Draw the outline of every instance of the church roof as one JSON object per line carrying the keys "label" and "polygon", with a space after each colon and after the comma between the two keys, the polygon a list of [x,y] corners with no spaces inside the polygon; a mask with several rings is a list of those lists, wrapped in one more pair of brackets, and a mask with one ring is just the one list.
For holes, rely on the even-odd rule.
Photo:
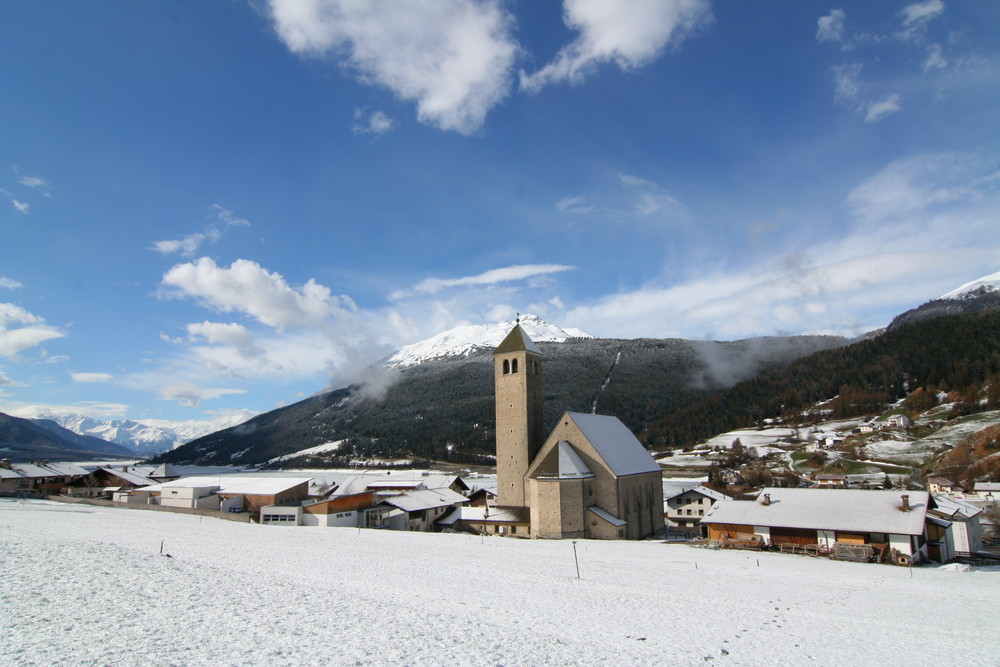
{"label": "church roof", "polygon": [[617,417],[592,414],[567,412],[567,416],[574,422],[611,470],[617,477],[649,472],[660,472],[661,468],[634,435]]}
{"label": "church roof", "polygon": [[500,344],[494,351],[494,354],[498,354],[522,351],[527,351],[542,355],[541,351],[521,327],[520,324],[516,324]]}

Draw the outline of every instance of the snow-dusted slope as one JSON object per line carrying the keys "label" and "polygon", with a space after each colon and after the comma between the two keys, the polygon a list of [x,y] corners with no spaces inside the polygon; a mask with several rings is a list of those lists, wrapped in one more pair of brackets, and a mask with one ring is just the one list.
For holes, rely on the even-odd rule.
{"label": "snow-dusted slope", "polygon": [[981,290],[989,292],[1000,290],[1000,272],[995,273],[967,283],[954,290],[940,297],[940,299],[962,299],[968,296],[978,294]]}
{"label": "snow-dusted slope", "polygon": [[[404,367],[417,365],[431,359],[453,356],[465,356],[477,350],[491,349],[499,345],[515,324],[515,320],[493,324],[460,326],[421,342],[403,347],[385,361],[385,365],[391,367]],[[534,342],[563,342],[569,338],[580,337],[591,338],[590,334],[577,329],[563,329],[547,322],[532,314],[525,314],[520,317],[520,325]]]}
{"label": "snow-dusted slope", "polygon": [[[342,528],[261,526],[179,514],[0,499],[0,576],[1,665],[31,666],[109,664],[124,667],[166,664],[193,666],[356,665],[725,665],[959,664],[995,666],[1000,650],[995,611],[1000,607],[1000,572],[842,562],[783,554],[699,549],[656,542],[537,540]],[[932,600],[947,601],[946,614]]]}

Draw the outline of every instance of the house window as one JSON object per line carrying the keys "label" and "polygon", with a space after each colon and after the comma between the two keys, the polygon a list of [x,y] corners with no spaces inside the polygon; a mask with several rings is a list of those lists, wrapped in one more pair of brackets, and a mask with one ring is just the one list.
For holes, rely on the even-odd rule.
{"label": "house window", "polygon": [[512,525],[510,529],[511,534],[516,534],[517,527]]}
{"label": "house window", "polygon": [[699,516],[704,516],[704,510],[701,510],[701,508],[698,512]]}

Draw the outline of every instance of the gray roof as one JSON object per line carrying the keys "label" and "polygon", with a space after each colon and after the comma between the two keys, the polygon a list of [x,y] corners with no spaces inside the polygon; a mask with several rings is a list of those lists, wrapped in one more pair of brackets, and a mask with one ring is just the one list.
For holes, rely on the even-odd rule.
{"label": "gray roof", "polygon": [[[910,511],[901,511],[901,493],[897,491],[835,489],[781,488],[764,488],[756,501],[736,501],[715,503],[702,519],[702,523],[714,523],[856,532],[913,535],[922,534],[930,494],[922,491],[908,491]],[[765,494],[770,496],[770,504],[765,506],[761,500]]]}
{"label": "gray roof", "polygon": [[617,477],[650,472],[660,472],[661,468],[634,435],[617,417],[602,415],[569,412],[565,415],[573,421],[596,450],[606,464]]}
{"label": "gray roof", "polygon": [[411,491],[385,499],[386,503],[405,511],[415,511],[460,504],[468,501],[466,497],[447,488],[441,489],[427,489],[415,491]]}
{"label": "gray roof", "polygon": [[963,502],[951,499],[946,495],[942,494],[934,497],[934,501],[936,505],[935,511],[937,511],[953,518],[957,516],[961,516],[965,518],[971,518],[981,513],[983,510]]}

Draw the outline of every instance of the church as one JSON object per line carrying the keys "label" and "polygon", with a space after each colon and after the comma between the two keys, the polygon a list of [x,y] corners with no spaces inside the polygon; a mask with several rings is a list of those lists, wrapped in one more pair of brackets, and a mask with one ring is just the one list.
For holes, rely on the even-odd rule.
{"label": "church", "polygon": [[494,352],[496,417],[497,506],[526,524],[531,538],[641,539],[663,531],[663,496],[660,467],[639,441],[617,417],[573,412],[564,413],[546,439],[543,431],[542,352],[517,322]]}

